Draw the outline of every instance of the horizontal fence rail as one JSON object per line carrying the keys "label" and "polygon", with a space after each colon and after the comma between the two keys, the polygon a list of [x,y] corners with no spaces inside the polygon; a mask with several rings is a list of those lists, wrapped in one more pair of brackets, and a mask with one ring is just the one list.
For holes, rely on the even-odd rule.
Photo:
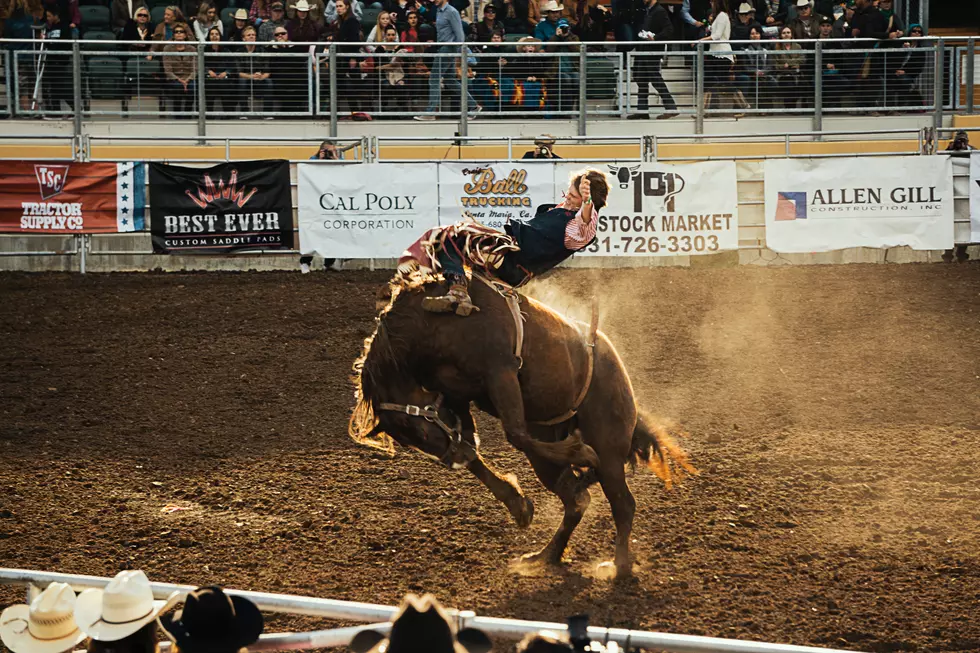
{"label": "horizontal fence rail", "polygon": [[825,116],[848,114],[930,114],[939,128],[945,111],[975,112],[977,39],[954,40],[933,37],[885,40],[855,39],[727,41],[725,52],[706,42],[586,42],[555,40],[544,43],[501,42],[439,43],[213,43],[181,42],[153,43],[114,40],[112,32],[98,32],[81,40],[56,42],[0,39],[0,64],[6,81],[0,112],[9,118],[42,118],[74,121],[74,133],[80,136],[82,120],[117,118],[195,120],[203,136],[208,121],[326,119],[334,136],[340,119],[457,120],[463,136],[471,119],[528,118],[576,120],[583,136],[589,119],[693,117],[699,134],[706,118],[778,115],[810,116],[818,132]]}
{"label": "horizontal fence rail", "polygon": [[[593,641],[615,642],[621,646],[653,649],[678,653],[844,653],[836,649],[766,643],[615,628],[589,627],[589,636]],[[352,621],[388,621],[396,615],[398,607],[309,597],[225,589],[227,594],[248,599],[264,611]],[[476,616],[474,612],[448,609],[458,628],[472,627],[502,638],[515,639],[545,630],[561,633],[567,631],[566,624]],[[322,648],[346,645],[357,632],[366,628],[385,627],[376,624],[367,626],[303,633],[264,635],[254,650]],[[53,582],[67,583],[77,591],[90,588],[105,588],[111,578],[4,568],[0,568],[0,584],[45,586]],[[155,598],[165,599],[175,592],[185,593],[195,590],[194,586],[160,583],[151,583]]]}

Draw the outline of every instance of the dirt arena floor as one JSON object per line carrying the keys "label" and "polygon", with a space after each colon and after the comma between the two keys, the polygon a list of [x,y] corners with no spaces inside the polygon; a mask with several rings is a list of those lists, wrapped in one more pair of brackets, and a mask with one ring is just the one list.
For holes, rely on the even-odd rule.
{"label": "dirt arena floor", "polygon": [[[703,473],[669,492],[645,469],[630,480],[638,501],[635,532],[636,580],[622,584],[595,578],[595,567],[614,553],[611,511],[596,487],[590,512],[572,539],[567,566],[519,573],[513,561],[545,543],[560,519],[560,504],[536,482],[526,461],[508,446],[492,420],[481,420],[485,456],[499,469],[515,472],[538,509],[531,528],[519,531],[501,505],[467,472],[453,473],[409,452],[388,460],[354,446],[345,433],[352,396],[350,365],[373,326],[374,291],[388,275],[369,272],[229,274],[0,275],[0,565],[101,575],[141,567],[152,579],[393,604],[407,591],[431,591],[449,605],[484,615],[562,621],[569,613],[590,612],[593,624],[873,651],[980,651],[980,266],[942,264],[718,269],[566,270],[532,291],[572,315],[600,292],[603,328],[622,352],[642,407],[682,422],[692,435],[686,444]],[[317,619],[270,617],[268,629],[327,627]],[[23,597],[21,589],[0,588],[0,607]]]}

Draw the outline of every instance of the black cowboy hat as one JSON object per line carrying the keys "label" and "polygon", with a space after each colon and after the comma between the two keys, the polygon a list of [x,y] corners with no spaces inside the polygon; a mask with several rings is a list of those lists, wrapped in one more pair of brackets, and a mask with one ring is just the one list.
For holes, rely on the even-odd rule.
{"label": "black cowboy hat", "polygon": [[350,648],[356,653],[488,653],[492,645],[486,634],[477,629],[466,628],[454,633],[449,616],[435,598],[428,593],[421,598],[409,593],[403,601],[398,614],[393,621],[389,638],[376,631],[366,630],[359,632],[350,643]]}
{"label": "black cowboy hat", "polygon": [[182,610],[160,617],[160,626],[183,653],[213,653],[221,651],[235,651],[257,641],[263,630],[263,617],[255,604],[245,598],[226,595],[219,586],[200,587],[188,594]]}

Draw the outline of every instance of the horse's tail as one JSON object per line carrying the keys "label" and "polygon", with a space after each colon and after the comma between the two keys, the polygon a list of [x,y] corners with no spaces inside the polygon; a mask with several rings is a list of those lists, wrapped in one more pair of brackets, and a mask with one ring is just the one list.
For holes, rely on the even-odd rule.
{"label": "horse's tail", "polygon": [[638,409],[637,422],[633,432],[630,456],[630,463],[633,468],[642,461],[655,474],[663,481],[669,490],[675,481],[681,481],[687,472],[696,476],[700,472],[692,465],[688,454],[677,442],[671,433],[672,429],[682,436],[688,435],[673,424],[663,424],[644,411]]}

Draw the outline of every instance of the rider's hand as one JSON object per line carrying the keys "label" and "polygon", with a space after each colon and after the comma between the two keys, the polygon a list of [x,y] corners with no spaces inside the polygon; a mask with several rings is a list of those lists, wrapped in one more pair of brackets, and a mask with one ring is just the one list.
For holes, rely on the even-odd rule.
{"label": "rider's hand", "polygon": [[590,179],[584,175],[580,183],[579,190],[583,203],[590,199]]}

